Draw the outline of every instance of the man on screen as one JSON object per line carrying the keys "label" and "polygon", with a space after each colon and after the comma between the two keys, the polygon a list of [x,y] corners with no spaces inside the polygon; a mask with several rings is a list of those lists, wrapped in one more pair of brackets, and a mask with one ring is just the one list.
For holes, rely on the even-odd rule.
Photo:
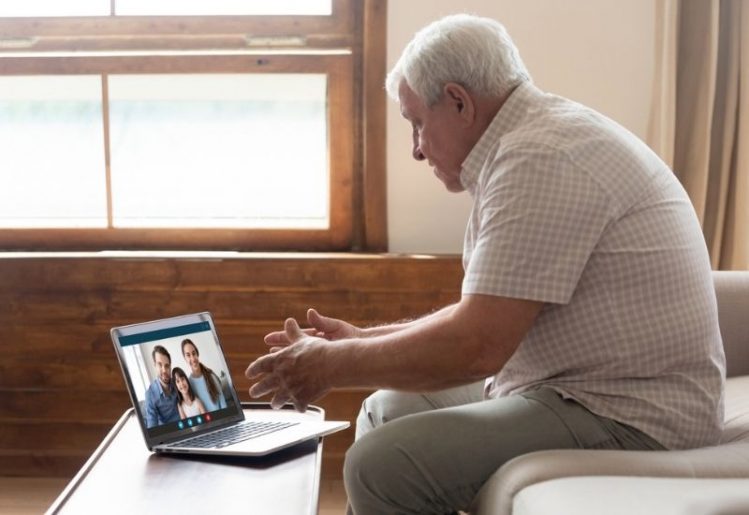
{"label": "man on screen", "polygon": [[148,428],[180,420],[179,412],[177,406],[178,396],[171,379],[171,358],[169,352],[162,345],[156,345],[152,352],[152,359],[158,375],[146,392],[146,423]]}

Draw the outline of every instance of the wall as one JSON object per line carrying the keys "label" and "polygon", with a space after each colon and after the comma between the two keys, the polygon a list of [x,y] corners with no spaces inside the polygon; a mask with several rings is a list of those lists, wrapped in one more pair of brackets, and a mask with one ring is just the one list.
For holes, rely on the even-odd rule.
{"label": "wall", "polygon": [[[441,16],[458,12],[467,12],[495,18],[504,24],[513,38],[536,84],[544,89],[579,101],[607,114],[645,140],[653,86],[655,3],[650,0],[472,0],[391,0],[388,4],[387,69],[394,65],[402,49],[418,29]],[[448,194],[426,166],[411,159],[411,128],[401,117],[397,104],[389,100],[387,116],[388,224],[390,250],[394,252],[460,253],[471,198],[465,194]]]}

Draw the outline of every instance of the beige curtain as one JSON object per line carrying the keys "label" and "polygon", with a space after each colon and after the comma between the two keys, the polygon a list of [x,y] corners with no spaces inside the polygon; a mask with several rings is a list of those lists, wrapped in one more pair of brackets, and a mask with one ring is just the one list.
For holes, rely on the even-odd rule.
{"label": "beige curtain", "polygon": [[649,133],[649,143],[673,169],[689,194],[701,222],[714,269],[749,269],[749,0],[656,0],[656,75],[653,107]]}

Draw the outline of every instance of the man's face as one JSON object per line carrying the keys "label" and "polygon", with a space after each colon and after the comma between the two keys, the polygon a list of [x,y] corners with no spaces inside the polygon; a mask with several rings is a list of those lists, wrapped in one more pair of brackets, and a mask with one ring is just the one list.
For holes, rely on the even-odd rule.
{"label": "man's face", "polygon": [[439,101],[430,108],[413,92],[404,79],[399,86],[399,98],[402,116],[412,124],[413,149],[412,153],[414,158],[419,161],[426,160],[433,169],[433,173],[444,183],[449,192],[459,192],[464,190],[460,177],[463,162],[472,148],[467,142],[461,130],[462,126],[459,109],[451,98],[444,94]]}
{"label": "man's face", "polygon": [[164,384],[167,385],[171,382],[171,363],[169,359],[164,355],[158,352],[156,352],[154,356],[154,364],[158,372],[160,381]]}

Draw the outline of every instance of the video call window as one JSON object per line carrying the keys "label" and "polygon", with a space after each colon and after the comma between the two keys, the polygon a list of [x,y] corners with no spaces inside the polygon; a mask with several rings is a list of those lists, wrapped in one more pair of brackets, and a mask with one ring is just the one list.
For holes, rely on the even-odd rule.
{"label": "video call window", "polygon": [[[228,371],[208,322],[202,322],[180,327],[125,336],[121,336],[122,355],[133,385],[138,407],[148,428],[167,426],[173,429],[182,429],[211,419],[211,414],[234,407],[233,389]],[[212,388],[208,381],[214,383]]]}

